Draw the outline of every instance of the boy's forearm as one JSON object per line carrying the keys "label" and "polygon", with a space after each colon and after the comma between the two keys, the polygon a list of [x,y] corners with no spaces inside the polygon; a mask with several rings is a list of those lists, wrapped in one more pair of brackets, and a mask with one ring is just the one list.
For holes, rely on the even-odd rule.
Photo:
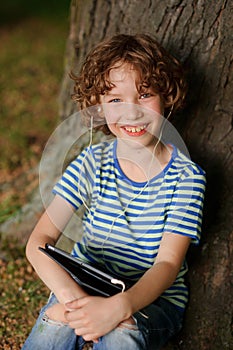
{"label": "boy's forearm", "polygon": [[123,302],[127,310],[127,318],[131,316],[131,315],[147,306],[157,299],[165,290],[171,286],[174,281],[176,277],[178,272],[176,268],[172,264],[165,262],[161,262],[156,264],[146,272],[136,284],[128,290],[121,295],[120,297],[124,299]]}
{"label": "boy's forearm", "polygon": [[[26,254],[28,259],[32,265],[38,275],[45,284],[56,296],[59,302],[63,304],[67,302],[81,297],[87,295],[70,276],[68,273],[55,262],[38,250],[38,248],[41,244],[41,240],[39,243],[35,238],[31,238],[28,243],[26,250]],[[53,240],[49,237],[44,239],[47,243],[54,244]]]}
{"label": "boy's forearm", "polygon": [[64,228],[72,216],[73,210],[62,198],[56,196],[46,211],[44,212],[33,231],[28,241],[26,249],[26,254],[28,259],[41,279],[56,296],[60,303],[65,303],[70,300],[78,298],[86,294],[69,275],[66,271],[62,269],[59,265],[41,252],[38,250],[39,246],[44,247],[46,243],[54,245],[59,238]]}

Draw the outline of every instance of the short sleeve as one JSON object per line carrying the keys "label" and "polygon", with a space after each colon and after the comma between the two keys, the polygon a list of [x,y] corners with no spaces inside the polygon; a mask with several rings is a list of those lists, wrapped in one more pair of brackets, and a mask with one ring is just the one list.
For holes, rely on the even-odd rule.
{"label": "short sleeve", "polygon": [[164,231],[189,236],[193,244],[198,244],[200,240],[201,232],[204,198],[205,188],[206,182],[205,173],[199,166],[190,164],[190,165],[185,167],[175,187],[167,213]]}
{"label": "short sleeve", "polygon": [[54,187],[52,192],[55,194],[60,196],[66,200],[77,210],[84,202],[85,204],[89,203],[92,191],[94,180],[95,169],[94,168],[94,159],[91,150],[91,148],[87,148],[73,161],[67,167],[61,178]]}

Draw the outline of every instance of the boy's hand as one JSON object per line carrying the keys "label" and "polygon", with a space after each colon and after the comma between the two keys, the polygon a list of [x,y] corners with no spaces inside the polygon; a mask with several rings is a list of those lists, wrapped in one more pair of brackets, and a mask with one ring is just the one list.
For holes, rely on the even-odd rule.
{"label": "boy's hand", "polygon": [[[72,302],[65,304],[65,307],[70,310],[65,313],[66,319],[70,327],[75,329],[75,333],[83,337],[87,341],[93,340],[91,341],[97,342],[98,338],[106,334],[118,326],[126,317],[126,312],[124,303],[119,302],[118,294],[116,296],[107,298],[101,297],[96,297],[90,296],[81,298]],[[129,318],[126,322],[132,325],[133,319]]]}

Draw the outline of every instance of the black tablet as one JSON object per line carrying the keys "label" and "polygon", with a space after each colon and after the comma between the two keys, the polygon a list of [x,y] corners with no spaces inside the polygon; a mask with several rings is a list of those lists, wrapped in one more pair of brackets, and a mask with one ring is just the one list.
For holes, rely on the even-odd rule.
{"label": "black tablet", "polygon": [[67,271],[71,276],[87,293],[91,295],[108,296],[112,296],[129,288],[133,283],[125,280],[124,281],[104,270],[104,268],[99,266],[94,265],[84,262],[80,259],[74,257],[65,251],[59,248],[49,244],[46,244],[44,248],[40,247],[39,246],[39,250],[44,253],[48,256],[55,261]]}

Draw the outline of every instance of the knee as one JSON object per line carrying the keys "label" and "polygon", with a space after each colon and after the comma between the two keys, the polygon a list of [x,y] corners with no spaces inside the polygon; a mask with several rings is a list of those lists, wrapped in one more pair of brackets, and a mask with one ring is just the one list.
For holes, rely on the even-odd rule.
{"label": "knee", "polygon": [[66,324],[68,323],[65,317],[65,310],[66,312],[64,305],[57,303],[48,308],[45,312],[45,317],[53,321],[61,322]]}
{"label": "knee", "polygon": [[120,324],[112,331],[107,334],[101,338],[101,344],[99,344],[100,348],[96,347],[96,349],[102,349],[102,344],[104,349],[108,349],[131,350],[131,349],[138,350],[147,350],[147,342],[145,338],[134,319],[133,318],[133,322],[123,322]]}
{"label": "knee", "polygon": [[120,323],[117,328],[123,328],[131,330],[138,330],[137,322],[135,318],[134,317],[130,317],[130,318]]}

